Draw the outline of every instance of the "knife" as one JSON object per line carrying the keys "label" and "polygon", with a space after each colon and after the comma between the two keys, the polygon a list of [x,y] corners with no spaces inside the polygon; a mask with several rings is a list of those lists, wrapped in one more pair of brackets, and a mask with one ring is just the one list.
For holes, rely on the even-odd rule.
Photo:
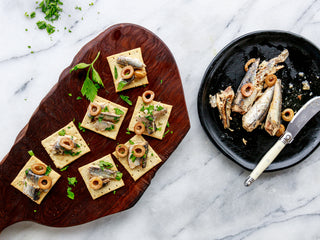
{"label": "knife", "polygon": [[312,117],[320,111],[320,96],[313,98],[307,102],[304,106],[300,108],[293,118],[289,123],[285,132],[267,153],[263,157],[255,168],[246,179],[244,183],[246,187],[250,186],[274,160],[286,145],[291,143],[299,132]]}

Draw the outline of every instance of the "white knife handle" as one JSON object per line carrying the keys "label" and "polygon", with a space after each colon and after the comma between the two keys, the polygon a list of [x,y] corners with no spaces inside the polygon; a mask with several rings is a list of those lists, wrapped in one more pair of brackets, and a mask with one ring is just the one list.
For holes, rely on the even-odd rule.
{"label": "white knife handle", "polygon": [[261,174],[273,161],[278,155],[286,145],[286,142],[282,140],[285,138],[280,138],[276,143],[263,157],[255,168],[247,178],[244,183],[245,186],[250,186]]}

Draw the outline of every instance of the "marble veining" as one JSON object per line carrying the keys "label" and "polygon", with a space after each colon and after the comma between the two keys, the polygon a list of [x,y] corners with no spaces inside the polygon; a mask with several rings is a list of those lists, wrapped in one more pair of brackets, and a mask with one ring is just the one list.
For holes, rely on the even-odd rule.
{"label": "marble veining", "polygon": [[[197,94],[204,73],[208,65],[219,51],[230,42],[241,35],[257,30],[285,30],[301,35],[320,47],[320,0],[276,1],[248,0],[244,1],[230,0],[225,1],[209,0],[200,1],[184,0],[171,1],[165,0],[156,2],[143,0],[129,1],[92,1],[88,0],[64,1],[63,11],[58,22],[54,23],[58,31],[49,36],[45,31],[38,30],[35,24],[41,18],[38,10],[36,19],[27,19],[23,13],[33,11],[36,5],[34,0],[0,0],[0,23],[2,32],[0,40],[0,57],[1,87],[0,102],[2,111],[7,116],[1,118],[0,131],[4,137],[0,138],[0,160],[4,157],[10,149],[19,131],[23,128],[42,99],[56,83],[60,74],[70,63],[81,47],[107,28],[117,23],[128,22],[143,26],[158,35],[167,45],[174,55],[179,67],[191,123],[191,128],[184,140],[157,173],[148,189],[134,207],[126,211],[102,218],[79,226],[64,228],[52,228],[29,222],[17,223],[5,229],[0,235],[0,240],[41,239],[142,239],[213,239],[217,240],[246,239],[320,239],[320,175],[319,148],[304,161],[289,169],[264,174],[249,188],[243,187],[243,182],[249,173],[223,155],[209,140],[201,127],[197,112]],[[80,6],[82,10],[76,10],[75,6]]]}

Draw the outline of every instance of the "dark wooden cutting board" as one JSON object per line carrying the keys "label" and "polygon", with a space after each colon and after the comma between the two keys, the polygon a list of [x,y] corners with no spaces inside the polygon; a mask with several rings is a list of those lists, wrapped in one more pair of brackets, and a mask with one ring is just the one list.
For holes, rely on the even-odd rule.
{"label": "dark wooden cutting board", "polygon": [[[83,47],[75,57],[70,65],[61,74],[58,82],[41,102],[28,123],[20,132],[12,148],[2,161],[0,165],[0,231],[11,224],[21,221],[32,221],[49,226],[62,227],[77,225],[130,208],[137,202],[149,185],[153,177],[157,171],[177,147],[189,130],[190,124],[184,97],[183,89],[178,69],[173,56],[168,48],[156,35],[140,26],[129,24],[118,24],[109,28]],[[95,200],[92,199],[78,171],[79,167],[113,152],[117,144],[127,142],[134,134],[126,134],[128,125],[133,112],[136,100],[147,89],[153,90],[156,94],[155,100],[173,105],[173,109],[169,119],[170,127],[170,132],[161,140],[145,137],[163,161],[137,181],[133,181],[129,174],[118,161],[114,158],[119,170],[123,173],[123,178],[125,186],[117,190],[115,194],[110,193]],[[106,89],[99,89],[98,95],[102,97],[129,108],[116,140],[109,139],[88,130],[80,132],[92,151],[72,163],[66,171],[58,171],[41,144],[42,140],[74,119],[76,125],[81,122],[86,111],[89,101],[84,98],[76,100],[77,96],[81,96],[80,90],[86,74],[86,70],[79,70],[70,74],[70,69],[79,62],[91,63],[100,50],[101,54],[94,66],[103,80]],[[28,150],[33,150],[34,155],[50,166],[62,176],[40,205],[34,202],[10,185],[14,178],[29,159]],[[112,77],[106,57],[113,54],[132,49],[141,47],[144,60],[147,66],[149,85],[129,90],[119,93],[115,93]],[[77,186],[72,188],[75,195],[75,200],[68,199],[67,194],[68,181],[66,177],[76,177],[78,181]],[[129,96],[133,103],[131,107],[119,98],[120,94]]]}

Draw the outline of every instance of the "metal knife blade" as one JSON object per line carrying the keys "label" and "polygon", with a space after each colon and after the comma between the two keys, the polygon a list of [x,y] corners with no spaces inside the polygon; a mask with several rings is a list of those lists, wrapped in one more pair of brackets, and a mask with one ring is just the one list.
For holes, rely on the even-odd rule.
{"label": "metal knife blade", "polygon": [[255,168],[247,178],[244,183],[245,186],[250,186],[261,174],[273,161],[287,144],[290,144],[296,136],[309,120],[320,111],[320,96],[313,98],[307,102],[304,106],[300,108],[288,125],[286,130],[284,133],[276,143],[263,157]]}
{"label": "metal knife blade", "polygon": [[286,131],[290,133],[292,138],[289,143],[291,143],[294,138],[311,118],[320,111],[320,96],[313,98],[303,105],[295,115],[288,125]]}

